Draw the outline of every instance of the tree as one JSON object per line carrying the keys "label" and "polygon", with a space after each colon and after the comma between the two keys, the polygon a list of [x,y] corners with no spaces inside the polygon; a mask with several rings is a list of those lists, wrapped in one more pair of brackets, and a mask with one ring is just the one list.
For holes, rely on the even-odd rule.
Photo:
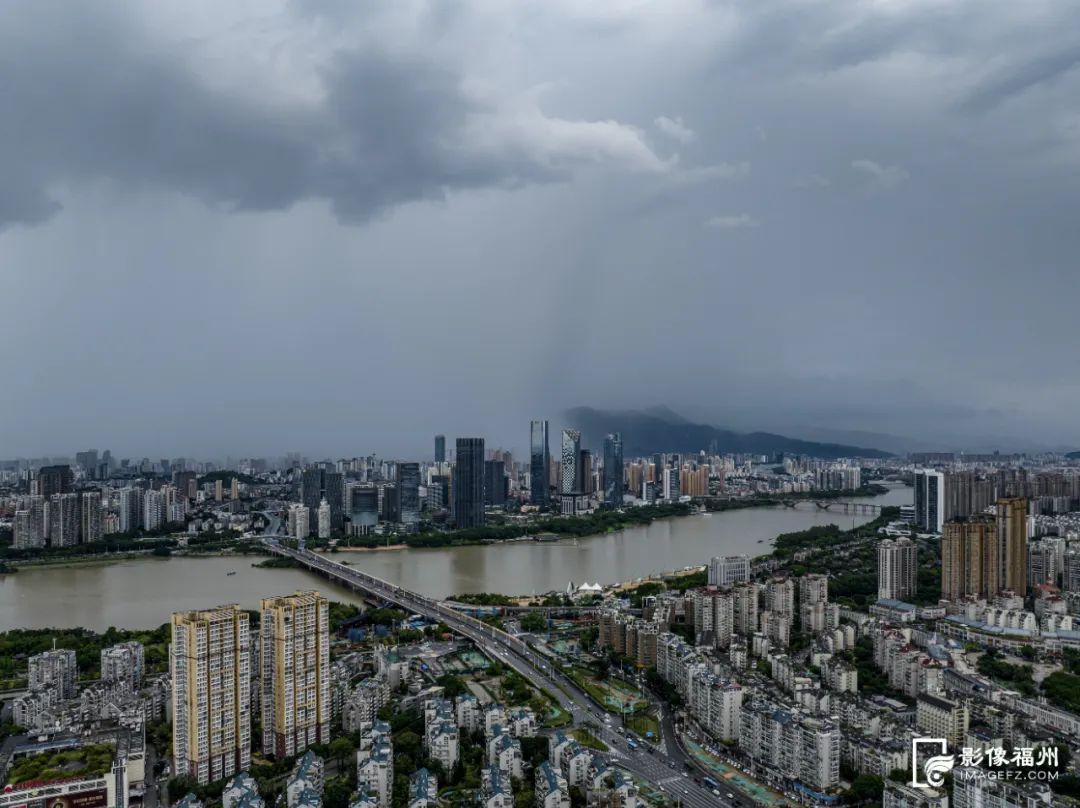
{"label": "tree", "polygon": [[349,785],[340,777],[336,777],[331,779],[325,784],[323,796],[323,808],[348,808],[351,792]]}
{"label": "tree", "polygon": [[520,621],[523,630],[536,633],[545,631],[547,628],[547,619],[542,613],[536,612],[528,612]]}
{"label": "tree", "polygon": [[881,778],[873,775],[861,775],[856,777],[847,793],[848,798],[852,801],[857,803],[880,804],[884,788],[884,784]]}
{"label": "tree", "polygon": [[329,753],[332,758],[337,761],[339,770],[344,769],[346,762],[351,756],[354,750],[351,741],[346,737],[338,737],[329,743]]}

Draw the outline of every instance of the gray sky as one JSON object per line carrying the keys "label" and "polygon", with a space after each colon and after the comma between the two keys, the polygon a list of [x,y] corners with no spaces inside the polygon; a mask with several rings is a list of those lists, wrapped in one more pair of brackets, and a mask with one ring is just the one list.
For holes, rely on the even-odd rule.
{"label": "gray sky", "polygon": [[430,453],[430,434],[484,434],[492,444],[525,447],[529,417],[558,418],[566,406],[644,407],[659,404],[734,428],[869,430],[907,436],[936,445],[1080,445],[1077,339],[1080,143],[1080,11],[1061,0],[744,0],[715,0],[286,2],[12,0],[0,20],[0,267],[5,304],[0,326],[6,407],[0,425],[0,456],[58,453],[94,445],[126,455]]}

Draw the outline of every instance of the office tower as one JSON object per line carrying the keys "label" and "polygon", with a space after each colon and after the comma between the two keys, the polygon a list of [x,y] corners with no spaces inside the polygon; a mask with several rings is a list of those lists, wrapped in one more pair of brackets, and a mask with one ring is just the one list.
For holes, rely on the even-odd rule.
{"label": "office tower", "polygon": [[409,528],[414,528],[420,524],[420,496],[419,492],[421,475],[419,463],[413,462],[397,463],[396,473],[399,511],[399,521]]}
{"label": "office tower", "polygon": [[328,539],[331,534],[330,523],[331,525],[330,510],[329,504],[324,498],[320,503],[317,514],[317,534],[319,539]]}
{"label": "office tower", "polygon": [[663,453],[656,453],[653,458],[652,469],[653,474],[652,479],[658,491],[661,490],[663,482],[663,471],[665,467],[665,462]]}
{"label": "office tower", "polygon": [[98,468],[98,454],[97,450],[89,450],[82,452],[77,452],[75,457],[76,465],[80,467],[89,479],[93,479],[97,476]]}
{"label": "office tower", "polygon": [[547,420],[533,420],[530,424],[530,503],[539,506],[547,505],[548,499],[549,487],[548,480],[548,469],[550,465],[549,436],[549,425]]}
{"label": "office tower", "polygon": [[329,743],[331,717],[328,600],[317,592],[298,592],[293,595],[263,599],[261,603],[260,639],[261,659],[260,671],[263,750],[279,759],[299,754],[311,745]]}
{"label": "office tower", "polygon": [[320,467],[303,470],[302,479],[301,501],[312,513],[316,513],[321,502],[324,498],[330,506],[331,531],[342,531],[344,527],[344,475]]}
{"label": "office tower", "polygon": [[999,590],[997,578],[989,573],[999,565],[997,552],[996,527],[993,517],[974,516],[968,519],[954,520],[944,525],[941,543],[942,565],[942,599],[955,600],[967,597],[992,598]]}
{"label": "office tower", "polygon": [[886,539],[878,544],[878,599],[888,599],[905,601],[915,597],[917,582],[917,546],[909,538],[903,537],[896,540]]}
{"label": "office tower", "polygon": [[172,614],[172,640],[170,648],[170,666],[172,692],[174,776],[192,776],[201,786],[249,768],[251,755],[251,717],[250,710],[251,672],[249,615],[233,603],[208,610]]}
{"label": "office tower", "polygon": [[456,455],[453,479],[454,519],[456,527],[460,529],[483,526],[484,522],[484,465],[485,451],[483,438],[457,438],[456,443]]}
{"label": "office tower", "polygon": [[380,510],[381,520],[388,523],[395,524],[400,523],[400,507],[399,490],[396,483],[385,483],[378,486],[378,492],[380,496]]}
{"label": "office tower", "polygon": [[579,431],[567,429],[562,431],[561,456],[561,478],[560,491],[562,495],[573,495],[580,492],[577,486],[581,477],[578,468],[580,461],[580,442],[581,436]]}
{"label": "office tower", "polygon": [[142,526],[143,506],[142,508],[143,489],[134,487],[127,487],[120,490],[120,502],[119,515],[121,532],[129,532],[137,530]]}
{"label": "office tower", "polygon": [[[450,474],[438,474],[431,477],[431,488],[436,489],[437,487],[438,496],[436,500],[436,508],[449,508],[451,505],[451,494],[452,484]],[[429,495],[432,493],[430,488],[429,490]]]}
{"label": "office tower", "polygon": [[137,690],[142,686],[145,669],[145,650],[143,644],[137,641],[129,641],[110,646],[101,650],[100,659],[101,681],[109,683],[125,683],[133,690]]}
{"label": "office tower", "polygon": [[35,692],[50,689],[54,689],[59,700],[73,699],[76,695],[76,684],[78,672],[75,650],[65,649],[53,649],[28,657],[28,688]]}
{"label": "office tower", "polygon": [[594,493],[593,487],[592,468],[592,454],[590,450],[586,449],[580,449],[578,462],[576,466],[576,470],[577,478],[575,484],[575,489],[578,493],[587,494]]}
{"label": "office tower", "polygon": [[624,480],[623,455],[623,445],[620,433],[611,433],[605,436],[603,446],[603,502],[610,507],[620,507],[622,503]]}
{"label": "office tower", "polygon": [[100,541],[102,537],[102,523],[101,494],[98,490],[91,492],[85,492],[81,495],[80,538],[82,543],[90,543]]}
{"label": "office tower", "polygon": [[47,498],[56,495],[70,492],[72,488],[73,478],[71,467],[67,465],[55,465],[40,468],[36,479],[36,493]]}
{"label": "office tower", "polygon": [[223,481],[220,478],[214,481],[214,499],[217,503],[223,501],[224,497]]}
{"label": "office tower", "polygon": [[445,435],[440,434],[435,436],[435,440],[434,459],[436,463],[442,463],[446,462],[446,453],[445,449],[446,443]]}
{"label": "office tower", "polygon": [[1027,592],[1027,501],[1024,497],[999,498],[996,508],[996,518],[998,554],[999,572],[1000,590],[1010,590],[1022,598]]}
{"label": "office tower", "polygon": [[348,487],[350,523],[350,535],[367,535],[378,523],[378,492],[374,485],[367,484],[353,484]]}
{"label": "office tower", "polygon": [[751,564],[749,556],[745,555],[734,555],[736,556],[716,557],[711,559],[708,572],[708,584],[712,586],[729,587],[738,582],[750,580]]}
{"label": "office tower", "polygon": [[941,533],[945,519],[945,476],[939,471],[925,470],[917,470],[914,474],[914,489],[915,523],[917,529],[924,532]]}
{"label": "office tower", "polygon": [[484,489],[484,498],[485,504],[502,508],[506,500],[506,479],[504,462],[500,460],[487,460],[484,465],[485,484]]}
{"label": "office tower", "polygon": [[144,530],[151,531],[159,529],[164,524],[165,512],[163,497],[160,491],[149,490],[144,493],[143,500],[143,517],[142,522]]}
{"label": "office tower", "polygon": [[70,547],[78,544],[79,534],[79,495],[74,493],[56,494],[48,500],[49,528],[49,543],[51,547]]}

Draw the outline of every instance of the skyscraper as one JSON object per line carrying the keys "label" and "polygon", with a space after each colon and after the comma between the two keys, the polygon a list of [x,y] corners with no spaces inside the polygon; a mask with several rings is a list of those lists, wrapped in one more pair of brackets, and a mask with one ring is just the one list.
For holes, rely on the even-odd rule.
{"label": "skyscraper", "polygon": [[914,474],[914,491],[915,521],[917,529],[925,532],[938,533],[942,531],[945,519],[945,476],[940,472],[933,470],[917,470]]}
{"label": "skyscraper", "polygon": [[310,513],[317,514],[320,503],[325,499],[330,507],[330,522],[332,531],[342,531],[344,527],[344,477],[341,473],[329,471],[320,467],[303,470],[301,485],[301,502],[308,508]]}
{"label": "skyscraper", "polygon": [[561,504],[561,513],[566,514],[576,514],[576,504],[580,479],[579,467],[580,463],[580,431],[567,429],[562,431],[561,450],[561,480],[560,484]]}
{"label": "skyscraper", "polygon": [[65,493],[52,496],[48,501],[49,527],[49,544],[53,547],[70,547],[78,544],[79,532],[79,495],[74,493]]}
{"label": "skyscraper", "polygon": [[878,544],[878,598],[904,601],[914,597],[916,593],[917,577],[917,546],[909,538],[903,537],[897,540],[886,539]]}
{"label": "skyscraper", "polygon": [[260,641],[261,656],[260,673],[263,750],[279,759],[299,754],[312,744],[329,742],[331,714],[329,675],[330,668],[329,645],[328,601],[317,592],[298,592],[293,595],[270,598],[261,600]]}
{"label": "skyscraper", "polygon": [[440,434],[435,436],[434,443],[434,459],[436,463],[442,463],[446,461],[445,440],[446,442],[445,435]]}
{"label": "skyscraper", "polygon": [[996,507],[996,533],[998,552],[1000,590],[1010,590],[1022,598],[1027,592],[1027,500],[1022,497],[1012,497],[998,500]]}
{"label": "skyscraper", "polygon": [[47,497],[70,492],[72,488],[73,478],[71,467],[67,465],[54,465],[41,467],[36,478],[37,494]]}
{"label": "skyscraper", "polygon": [[459,529],[482,526],[484,522],[484,467],[485,447],[484,438],[457,438],[456,443],[456,452],[453,482],[454,522]]}
{"label": "skyscraper", "polygon": [[170,669],[172,684],[174,775],[191,775],[200,785],[228,777],[250,766],[251,750],[250,680],[251,674],[249,615],[235,604],[205,610],[172,614],[172,642],[170,648]]}
{"label": "skyscraper", "polygon": [[102,540],[101,495],[99,491],[83,492],[81,499],[80,528],[80,541],[85,544]]}
{"label": "skyscraper", "polygon": [[941,543],[942,565],[942,599],[956,600],[966,597],[992,598],[999,591],[997,575],[990,575],[990,570],[999,567],[995,522],[993,518],[981,515],[944,523]]}
{"label": "skyscraper", "polygon": [[547,505],[549,492],[548,479],[548,468],[550,464],[549,437],[549,426],[547,420],[532,420],[530,426],[530,503],[539,506]]}
{"label": "skyscraper", "polygon": [[489,460],[484,463],[485,475],[485,504],[500,507],[504,505],[506,500],[506,478],[504,460]]}
{"label": "skyscraper", "polygon": [[420,524],[420,468],[419,463],[413,462],[397,463],[396,471],[399,503],[399,521],[411,529]]}
{"label": "skyscraper", "polygon": [[623,445],[620,433],[611,433],[604,438],[603,476],[604,484],[603,488],[604,502],[611,507],[618,507],[622,505],[623,489]]}
{"label": "skyscraper", "polygon": [[119,510],[120,532],[128,532],[136,530],[142,526],[143,512],[143,489],[135,487],[127,487],[120,490],[120,506]]}

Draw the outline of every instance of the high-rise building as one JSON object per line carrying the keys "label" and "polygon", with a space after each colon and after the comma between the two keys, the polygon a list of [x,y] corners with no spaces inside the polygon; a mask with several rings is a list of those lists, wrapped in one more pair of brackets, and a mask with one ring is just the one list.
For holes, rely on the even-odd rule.
{"label": "high-rise building", "polygon": [[344,531],[344,474],[317,467],[303,470],[301,486],[301,501],[313,514],[317,512],[321,502],[324,498],[330,506],[331,528],[333,532]]}
{"label": "high-rise building", "polygon": [[89,479],[93,479],[97,476],[98,468],[98,454],[97,450],[87,450],[89,451],[77,452],[75,456],[76,463],[82,470]]}
{"label": "high-rise building", "polygon": [[331,715],[328,600],[317,592],[298,592],[293,595],[261,600],[260,643],[261,656],[260,673],[263,750],[280,760],[299,754],[312,745],[329,743]]}
{"label": "high-rise building", "polygon": [[896,540],[886,539],[878,544],[878,598],[905,601],[915,597],[917,584],[917,545],[908,538],[902,537]]}
{"label": "high-rise building", "polygon": [[580,493],[580,489],[577,487],[581,477],[578,467],[580,462],[580,447],[581,433],[576,430],[567,429],[562,431],[561,454],[561,476],[560,491],[564,496]]}
{"label": "high-rise building", "polygon": [[78,674],[76,654],[74,650],[66,649],[53,649],[28,657],[28,688],[34,692],[53,689],[60,700],[73,699],[76,695],[76,685]]}
{"label": "high-rise building", "polygon": [[13,524],[13,544],[16,549],[35,549],[45,547],[47,530],[46,517],[46,504],[44,496],[32,495],[25,503],[26,507],[16,511]]}
{"label": "high-rise building", "polygon": [[320,539],[328,539],[331,534],[331,517],[329,504],[324,498],[320,503],[317,513],[317,534]]}
{"label": "high-rise building", "polygon": [[196,499],[198,474],[193,471],[175,471],[172,475],[173,484],[176,488],[182,498],[192,500]]}
{"label": "high-rise building", "polygon": [[623,451],[623,444],[621,434],[616,432],[607,435],[604,440],[603,455],[603,500],[610,507],[621,507],[623,496],[624,474]]}
{"label": "high-rise building", "polygon": [[940,471],[922,469],[914,472],[914,489],[915,523],[917,529],[925,532],[938,533],[942,531],[945,520],[945,476]]}
{"label": "high-rise building", "polygon": [[710,562],[708,573],[708,584],[712,586],[729,587],[741,581],[748,581],[751,576],[751,562],[748,555],[736,555],[735,556],[713,557]]}
{"label": "high-rise building", "polygon": [[170,648],[170,667],[172,691],[174,774],[191,776],[201,785],[228,777],[249,767],[251,758],[251,660],[249,615],[233,603],[208,610],[172,614],[172,640]]}
{"label": "high-rise building", "polygon": [[101,493],[97,491],[83,493],[81,497],[80,532],[80,539],[82,543],[90,543],[100,541],[102,537],[102,520]]}
{"label": "high-rise building", "polygon": [[310,534],[310,512],[308,508],[301,504],[293,504],[288,511],[288,532],[290,536],[299,540],[307,538]]}
{"label": "high-rise building", "polygon": [[56,494],[48,499],[49,527],[48,525],[49,544],[53,547],[71,547],[78,544],[80,527],[79,520],[79,495],[75,493]]}
{"label": "high-rise building", "polygon": [[142,527],[143,511],[143,488],[127,487],[120,490],[120,502],[119,515],[121,532],[129,532],[137,530]]}
{"label": "high-rise building", "polygon": [[549,435],[549,426],[547,420],[533,420],[530,424],[530,503],[539,506],[546,505],[548,501],[549,486],[548,481],[548,468],[550,464]]}
{"label": "high-rise building", "polygon": [[131,689],[136,690],[142,686],[145,669],[145,650],[143,644],[137,641],[124,642],[102,649],[100,653],[101,680],[108,683],[126,683]]}
{"label": "high-rise building", "polygon": [[348,503],[350,519],[350,534],[355,535],[367,535],[378,523],[378,491],[374,485],[368,484],[353,484],[348,487]]}
{"label": "high-rise building", "polygon": [[941,542],[942,568],[942,599],[956,600],[966,597],[992,598],[997,592],[997,579],[987,574],[988,567],[996,567],[996,527],[993,519],[985,516],[974,516],[968,519],[957,519],[944,524]]}
{"label": "high-rise building", "polygon": [[484,507],[484,470],[485,446],[483,438],[457,438],[453,483],[454,521],[458,529],[482,526],[485,520]]}
{"label": "high-rise building", "polygon": [[145,530],[150,531],[157,530],[164,524],[165,516],[165,509],[162,495],[160,491],[149,490],[144,493],[143,500],[143,516],[142,523]]}
{"label": "high-rise building", "polygon": [[502,507],[506,501],[506,478],[504,460],[487,460],[484,465],[485,475],[484,498],[487,505]]}
{"label": "high-rise building", "polygon": [[434,459],[436,463],[442,463],[446,462],[446,440],[445,435],[439,434],[435,436],[434,443]]}
{"label": "high-rise building", "polygon": [[1009,590],[1022,597],[1027,594],[1027,501],[1024,497],[999,498],[996,508],[996,518],[999,570],[1000,589]]}
{"label": "high-rise building", "polygon": [[420,511],[421,507],[419,490],[421,477],[419,463],[413,462],[397,463],[396,473],[399,504],[399,519],[401,523],[411,529],[420,524]]}
{"label": "high-rise building", "polygon": [[662,486],[663,498],[671,502],[678,501],[681,496],[681,469],[677,462],[670,467],[663,469],[662,476]]}
{"label": "high-rise building", "polygon": [[590,450],[582,448],[579,452],[579,458],[576,469],[577,475],[577,481],[574,488],[580,493],[585,494],[593,494],[595,491],[592,472],[592,454]]}
{"label": "high-rise building", "polygon": [[36,485],[36,493],[47,498],[54,495],[68,493],[72,490],[73,478],[71,467],[66,464],[40,467],[35,481]]}

